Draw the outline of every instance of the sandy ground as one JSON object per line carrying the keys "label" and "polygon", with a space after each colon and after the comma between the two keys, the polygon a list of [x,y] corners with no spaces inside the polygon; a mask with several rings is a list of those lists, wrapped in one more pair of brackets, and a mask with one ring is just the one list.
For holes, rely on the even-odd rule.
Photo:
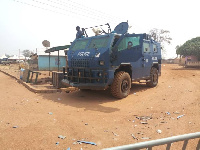
{"label": "sandy ground", "polygon": [[[200,70],[183,68],[177,65],[162,65],[162,75],[159,79],[159,83],[157,87],[153,88],[148,88],[144,85],[140,84],[133,84],[130,95],[126,98],[119,100],[112,97],[109,91],[79,91],[68,93],[37,94],[31,92],[11,78],[0,72],[0,149],[12,149],[16,150],[29,149],[43,149],[47,150],[54,149],[66,149],[70,146],[72,150],[93,150],[135,143],[162,138],[189,133],[200,132]],[[196,149],[197,139],[188,141],[188,150]],[[95,142],[97,146],[85,144],[79,144],[75,142],[81,140]],[[183,142],[173,144],[171,148],[175,150],[182,148]],[[138,120],[139,116],[149,116],[150,120]],[[58,138],[59,134],[67,137],[64,139]],[[161,146],[154,149],[163,149],[167,146]],[[178,119],[177,118],[179,115],[185,115]],[[161,133],[156,132],[161,129]],[[59,142],[58,146],[55,142]],[[134,135],[135,139],[131,136]],[[145,122],[143,125],[141,122]]]}

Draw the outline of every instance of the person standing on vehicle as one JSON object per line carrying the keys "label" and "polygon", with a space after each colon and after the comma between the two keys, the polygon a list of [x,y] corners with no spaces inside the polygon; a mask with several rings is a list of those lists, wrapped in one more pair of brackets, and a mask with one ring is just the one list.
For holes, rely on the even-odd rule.
{"label": "person standing on vehicle", "polygon": [[78,39],[82,37],[83,36],[83,32],[81,31],[79,26],[76,27],[77,32],[76,35],[76,39]]}

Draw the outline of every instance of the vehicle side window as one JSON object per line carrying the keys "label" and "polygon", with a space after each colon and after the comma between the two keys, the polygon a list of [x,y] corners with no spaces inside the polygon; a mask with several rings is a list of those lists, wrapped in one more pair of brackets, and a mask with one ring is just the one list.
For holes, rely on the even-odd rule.
{"label": "vehicle side window", "polygon": [[143,51],[144,53],[149,52],[150,52],[150,47],[149,43],[143,43]]}
{"label": "vehicle side window", "polygon": [[153,52],[155,53],[159,52],[157,50],[157,47],[154,43],[153,46]]}
{"label": "vehicle side window", "polygon": [[127,49],[128,45],[128,43],[132,42],[130,43],[132,43],[132,47],[139,45],[140,37],[125,37],[125,39],[124,37],[118,46],[118,51],[124,50]]}

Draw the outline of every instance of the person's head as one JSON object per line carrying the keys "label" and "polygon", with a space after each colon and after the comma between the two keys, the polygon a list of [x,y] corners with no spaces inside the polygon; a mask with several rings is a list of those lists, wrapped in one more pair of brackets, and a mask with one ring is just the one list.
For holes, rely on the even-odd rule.
{"label": "person's head", "polygon": [[79,31],[80,29],[79,25],[78,27],[77,25],[76,30]]}

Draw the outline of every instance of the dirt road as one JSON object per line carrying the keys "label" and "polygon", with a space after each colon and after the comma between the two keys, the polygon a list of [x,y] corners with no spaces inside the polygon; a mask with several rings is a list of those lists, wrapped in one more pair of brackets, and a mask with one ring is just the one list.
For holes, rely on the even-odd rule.
{"label": "dirt road", "polygon": [[[200,131],[200,70],[183,68],[177,65],[162,65],[162,75],[159,79],[159,83],[157,87],[153,88],[148,88],[144,85],[138,84],[133,84],[130,95],[126,99],[119,100],[112,97],[109,91],[79,91],[67,94],[66,93],[36,94],[31,92],[11,78],[0,72],[0,145],[1,149],[49,149],[66,149],[70,146],[72,150],[79,150],[83,147],[83,150],[93,150],[145,141]],[[98,146],[75,143],[80,140],[95,142]],[[192,140],[188,142],[189,149],[194,149],[198,140]],[[172,149],[181,149],[182,142],[172,144]],[[144,120],[138,120],[141,115],[152,119]],[[67,137],[64,139],[58,138],[59,134]],[[177,118],[179,115],[185,115],[178,119]],[[165,147],[157,147],[157,149],[162,149]],[[161,129],[161,133],[156,132]],[[57,141],[60,143],[56,145]],[[131,135],[133,134],[136,139]]]}

